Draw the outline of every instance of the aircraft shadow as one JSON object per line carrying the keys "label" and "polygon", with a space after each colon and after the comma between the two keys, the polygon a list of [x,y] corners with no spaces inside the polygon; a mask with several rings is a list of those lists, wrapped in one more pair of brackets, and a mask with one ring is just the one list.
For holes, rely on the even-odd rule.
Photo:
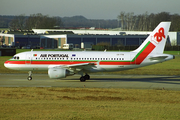
{"label": "aircraft shadow", "polygon": [[[85,81],[88,82],[143,82],[156,83],[171,84],[173,84],[180,85],[180,76],[170,76],[166,77],[162,76],[163,77],[158,77],[142,78],[132,78],[134,77],[128,78],[106,78],[102,76],[101,78],[97,78],[93,77],[89,80]],[[73,78],[71,79],[66,80],[69,81],[69,82],[73,80],[76,80],[78,82],[77,80],[80,80],[78,79]]]}

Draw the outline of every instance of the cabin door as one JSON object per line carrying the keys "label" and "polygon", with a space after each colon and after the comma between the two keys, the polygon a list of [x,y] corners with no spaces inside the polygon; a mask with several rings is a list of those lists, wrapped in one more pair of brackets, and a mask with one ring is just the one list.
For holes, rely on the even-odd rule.
{"label": "cabin door", "polygon": [[25,55],[27,56],[26,57],[25,64],[31,64],[31,54],[29,53]]}

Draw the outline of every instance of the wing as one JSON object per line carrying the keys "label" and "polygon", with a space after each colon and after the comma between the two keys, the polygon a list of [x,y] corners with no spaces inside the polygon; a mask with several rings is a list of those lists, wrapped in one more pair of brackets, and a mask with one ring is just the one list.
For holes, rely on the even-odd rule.
{"label": "wing", "polygon": [[62,66],[65,68],[69,70],[74,72],[75,73],[79,72],[80,71],[87,71],[96,65],[94,64],[96,63],[80,63],[82,64],[77,64]]}
{"label": "wing", "polygon": [[47,67],[50,68],[64,68],[69,70],[70,71],[75,72],[73,73],[78,73],[80,71],[87,71],[93,67],[95,67],[96,64],[94,63],[81,63],[79,64],[65,65],[54,65]]}

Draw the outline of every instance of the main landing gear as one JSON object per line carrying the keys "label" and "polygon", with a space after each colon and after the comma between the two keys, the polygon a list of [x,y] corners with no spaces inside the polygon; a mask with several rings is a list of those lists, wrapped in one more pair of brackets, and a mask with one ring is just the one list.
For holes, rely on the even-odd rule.
{"label": "main landing gear", "polygon": [[29,73],[29,76],[27,78],[30,82],[32,79],[32,71],[27,72]]}
{"label": "main landing gear", "polygon": [[80,81],[82,82],[86,82],[85,81],[90,79],[90,77],[87,73],[85,76],[80,77]]}

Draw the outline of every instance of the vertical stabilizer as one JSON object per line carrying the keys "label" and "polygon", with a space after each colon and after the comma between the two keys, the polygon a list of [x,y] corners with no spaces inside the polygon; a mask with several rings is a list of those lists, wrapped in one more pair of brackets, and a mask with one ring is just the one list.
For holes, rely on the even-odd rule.
{"label": "vertical stabilizer", "polygon": [[149,46],[150,44],[153,48],[154,49],[150,52],[152,53],[161,54],[163,53],[166,42],[168,35],[169,30],[171,22],[161,22],[154,30],[147,38],[147,39],[140,45],[141,46],[132,52],[139,52],[143,50],[144,48]]}

